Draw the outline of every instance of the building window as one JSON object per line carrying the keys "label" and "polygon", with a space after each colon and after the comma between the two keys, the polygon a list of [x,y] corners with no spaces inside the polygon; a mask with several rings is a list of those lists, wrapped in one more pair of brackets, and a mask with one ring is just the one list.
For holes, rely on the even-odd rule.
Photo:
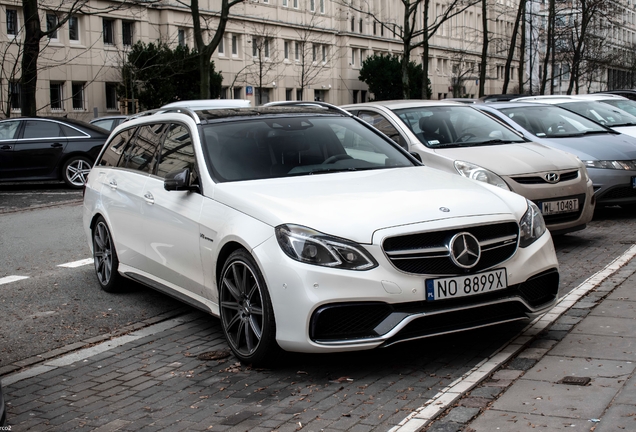
{"label": "building window", "polygon": [[107,82],[105,83],[106,97],[106,106],[107,110],[117,110],[118,108],[116,91],[117,83],[111,83]]}
{"label": "building window", "polygon": [[326,45],[322,45],[322,61],[324,64],[327,60],[327,47]]}
{"label": "building window", "polygon": [[229,88],[227,87],[222,87],[220,94],[220,98],[223,99],[227,99],[228,97],[228,92]]}
{"label": "building window", "polygon": [[299,61],[300,57],[300,44],[299,42],[295,42],[295,60],[298,61]]}
{"label": "building window", "polygon": [[222,36],[219,42],[219,44],[217,48],[219,57],[220,56],[224,56],[225,55],[224,46],[224,41],[225,37],[223,36]]}
{"label": "building window", "polygon": [[130,21],[122,21],[122,44],[125,46],[132,46],[133,42],[133,35],[134,23]]}
{"label": "building window", "polygon": [[283,0],[282,2],[282,6],[285,7],[289,6],[288,5],[288,0]]}
{"label": "building window", "polygon": [[351,20],[351,32],[354,32],[355,30],[355,18],[352,17]]}
{"label": "building window", "polygon": [[293,89],[286,89],[285,93],[286,97],[286,101],[290,101],[294,99],[292,99],[293,93]]}
{"label": "building window", "polygon": [[258,57],[258,41],[256,37],[253,37],[252,40],[252,55],[254,58]]}
{"label": "building window", "polygon": [[114,21],[109,19],[103,19],[103,40],[104,44],[112,45],[114,44],[114,40],[113,27]]}
{"label": "building window", "polygon": [[319,0],[320,2],[320,13],[324,14],[325,12],[325,1],[323,0]]}
{"label": "building window", "polygon": [[184,29],[178,29],[178,45],[184,47],[182,46],[186,46],[186,42],[185,31]]}
{"label": "building window", "polygon": [[351,57],[351,65],[354,66],[356,65],[356,62],[358,49],[352,48]]}
{"label": "building window", "polygon": [[56,83],[50,82],[50,104],[51,110],[62,110],[63,88],[63,83]]}
{"label": "building window", "polygon": [[376,35],[377,33],[377,24],[374,20],[373,25],[373,35]]}
{"label": "building window", "polygon": [[58,36],[56,27],[58,23],[58,20],[56,15],[47,13],[46,16],[46,28],[47,33],[50,32],[48,36],[49,39],[56,40],[58,39]]}
{"label": "building window", "polygon": [[233,90],[233,98],[236,99],[241,99],[242,97],[242,87],[234,87]]}
{"label": "building window", "polygon": [[297,9],[298,7],[298,0],[293,0],[293,7]]}
{"label": "building window", "polygon": [[264,42],[264,54],[265,58],[269,58],[270,56],[270,43],[269,39],[265,39]]}
{"label": "building window", "polygon": [[290,43],[289,41],[285,41],[284,44],[284,58],[285,60],[289,60]]}
{"label": "building window", "polygon": [[317,54],[318,46],[316,44],[312,44],[312,62],[316,62],[317,60]]}
{"label": "building window", "polygon": [[232,40],[231,38],[232,44],[232,54],[233,56],[237,56],[238,54],[238,38],[236,35],[232,35]]}
{"label": "building window", "polygon": [[15,81],[9,82],[10,100],[11,110],[15,111],[19,111],[21,107],[21,87],[19,82]]}
{"label": "building window", "polygon": [[69,18],[69,40],[72,41],[78,42],[79,40],[79,21],[78,17],[74,16],[73,16]]}
{"label": "building window", "polygon": [[359,21],[359,33],[363,33],[363,21],[361,18]]}
{"label": "building window", "polygon": [[365,90],[361,90],[361,96],[360,101],[361,103],[365,103],[366,101],[366,97],[367,91]]}
{"label": "building window", "polygon": [[358,102],[358,96],[359,90],[353,90],[352,93],[352,102],[353,104],[357,104]]}
{"label": "building window", "polygon": [[74,110],[84,110],[84,83],[72,83],[72,104]]}
{"label": "building window", "polygon": [[17,10],[13,9],[7,9],[6,8],[7,35],[17,36],[18,32],[18,17]]}
{"label": "building window", "polygon": [[302,91],[301,89],[297,89],[296,92],[296,100],[301,101],[303,100],[303,96]]}
{"label": "building window", "polygon": [[315,11],[315,0],[310,0],[310,11],[313,12]]}

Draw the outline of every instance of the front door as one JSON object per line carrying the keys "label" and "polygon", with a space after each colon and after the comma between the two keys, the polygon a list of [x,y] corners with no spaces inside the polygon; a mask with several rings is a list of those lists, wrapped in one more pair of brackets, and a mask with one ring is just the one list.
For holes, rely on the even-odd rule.
{"label": "front door", "polygon": [[24,126],[21,137],[16,143],[13,152],[13,178],[46,177],[57,177],[55,170],[67,144],[67,139],[59,123],[55,121],[45,120],[30,119],[24,121]]}

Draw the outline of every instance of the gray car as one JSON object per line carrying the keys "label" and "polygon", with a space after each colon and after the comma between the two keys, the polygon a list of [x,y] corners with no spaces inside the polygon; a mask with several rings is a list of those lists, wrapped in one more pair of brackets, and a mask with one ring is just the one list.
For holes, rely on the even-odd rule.
{"label": "gray car", "polygon": [[528,138],[548,146],[569,152],[580,158],[586,165],[589,175],[593,182],[597,206],[619,205],[626,208],[636,208],[636,138],[620,133],[589,120],[582,116],[554,105],[520,102],[501,102],[488,104],[479,104],[475,107],[499,119],[506,122]]}

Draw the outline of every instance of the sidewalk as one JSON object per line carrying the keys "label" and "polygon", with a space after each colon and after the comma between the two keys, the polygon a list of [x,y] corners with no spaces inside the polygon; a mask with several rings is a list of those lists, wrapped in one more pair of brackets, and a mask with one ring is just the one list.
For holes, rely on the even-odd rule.
{"label": "sidewalk", "polygon": [[428,432],[462,432],[591,431],[597,432],[636,431],[636,262],[635,258],[573,305],[551,326],[545,330],[524,349],[490,377],[468,392],[440,417],[423,429]]}

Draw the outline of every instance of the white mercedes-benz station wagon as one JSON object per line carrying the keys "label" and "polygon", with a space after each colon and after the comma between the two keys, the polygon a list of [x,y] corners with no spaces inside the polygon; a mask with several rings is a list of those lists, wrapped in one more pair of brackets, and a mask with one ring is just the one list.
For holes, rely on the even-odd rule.
{"label": "white mercedes-benz station wagon", "polygon": [[123,288],[122,277],[135,280],[219,317],[230,347],[241,361],[254,364],[270,361],[280,349],[302,352],[326,352],[370,349],[435,335],[526,319],[548,311],[556,302],[559,280],[558,265],[552,240],[538,208],[523,197],[497,187],[426,167],[380,132],[341,109],[325,104],[313,107],[297,106],[170,112],[145,116],[125,123],[113,131],[88,178],[84,200],[84,227],[93,253],[97,280],[108,293]]}

